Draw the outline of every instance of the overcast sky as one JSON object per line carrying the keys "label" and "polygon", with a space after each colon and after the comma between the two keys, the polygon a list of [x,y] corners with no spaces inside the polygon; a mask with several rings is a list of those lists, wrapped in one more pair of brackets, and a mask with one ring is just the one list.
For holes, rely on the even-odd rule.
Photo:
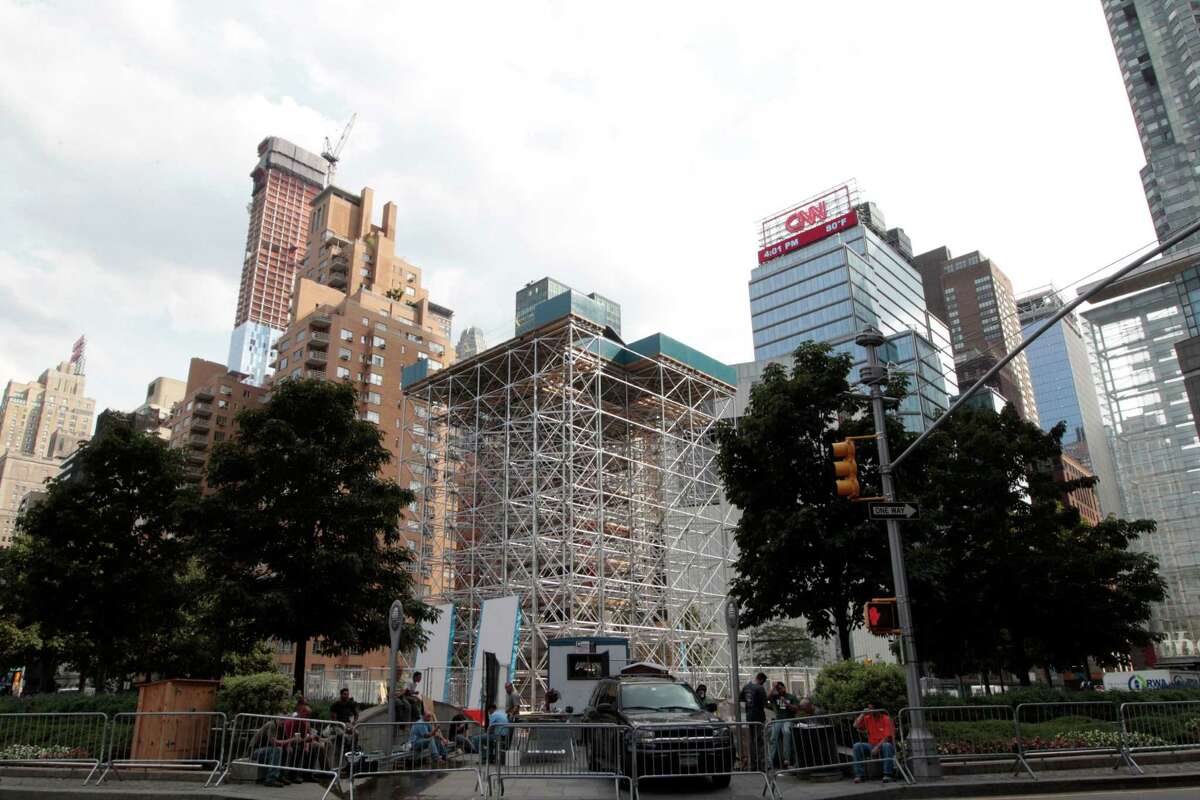
{"label": "overcast sky", "polygon": [[87,333],[89,388],[99,407],[133,408],[154,376],[185,377],[189,356],[225,361],[234,316],[256,144],[271,134],[315,150],[358,112],[336,182],[355,191],[366,185],[399,204],[399,252],[422,268],[434,301],[455,309],[455,339],[465,325],[480,325],[493,344],[511,334],[513,292],[546,273],[622,303],[626,340],[661,330],[730,363],[753,358],[746,284],[757,255],[756,220],[848,177],[923,251],[945,243],[957,254],[980,248],[1010,275],[1019,293],[1053,281],[1061,287],[1155,238],[1137,173],[1144,161],[1098,0],[997,2],[581,3],[269,3],[83,3],[0,2],[0,220],[0,379],[28,380],[65,357],[78,334]]}

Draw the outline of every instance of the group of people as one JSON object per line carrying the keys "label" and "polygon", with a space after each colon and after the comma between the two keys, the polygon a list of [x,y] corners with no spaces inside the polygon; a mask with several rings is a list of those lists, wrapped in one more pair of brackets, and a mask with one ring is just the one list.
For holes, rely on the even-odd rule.
{"label": "group of people", "polygon": [[[767,729],[767,761],[773,768],[784,769],[800,765],[794,739],[794,719],[813,715],[815,710],[810,698],[799,699],[780,681],[776,681],[768,693],[766,673],[760,673],[742,689],[741,697],[747,721],[760,723]],[[866,777],[866,763],[876,761],[881,762],[884,782],[892,780],[896,750],[894,725],[888,713],[869,703],[867,709],[854,720],[853,727],[867,738],[865,742],[855,742],[853,749],[855,783],[861,783]],[[755,739],[751,746],[751,760],[757,766],[761,765],[761,754]],[[768,727],[766,715],[768,708],[774,712],[774,720]],[[703,686],[697,688],[698,699],[707,696],[700,693]]]}
{"label": "group of people", "polygon": [[280,787],[295,783],[319,780],[313,771],[330,769],[331,759],[326,750],[331,738],[322,735],[311,723],[312,708],[302,696],[297,701],[293,715],[283,720],[269,720],[255,734],[251,743],[252,761],[265,766],[265,773],[261,780],[266,786]]}

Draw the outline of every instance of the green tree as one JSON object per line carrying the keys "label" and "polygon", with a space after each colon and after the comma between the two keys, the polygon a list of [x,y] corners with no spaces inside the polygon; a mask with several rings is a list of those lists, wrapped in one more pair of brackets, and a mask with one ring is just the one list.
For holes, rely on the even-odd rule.
{"label": "green tree", "polygon": [[814,689],[813,701],[826,713],[842,713],[863,710],[869,702],[894,714],[907,705],[904,669],[894,664],[869,664],[852,661],[843,661],[824,667],[818,675]]}
{"label": "green tree", "polygon": [[1153,521],[1130,522],[1111,517],[1093,528],[1066,501],[1069,491],[1096,483],[1094,478],[1065,482],[1054,480],[1049,465],[1060,455],[1063,424],[1049,432],[1019,418],[1011,406],[998,414],[989,410],[961,409],[905,464],[898,479],[902,497],[920,499],[925,510],[921,523],[905,523],[917,634],[922,659],[934,663],[943,676],[1007,669],[1027,681],[1030,665],[1067,667],[1084,663],[1089,655],[1103,662],[1154,639],[1146,627],[1151,605],[1166,596],[1154,557],[1128,549],[1139,536],[1153,532]]}
{"label": "green tree", "polygon": [[169,450],[160,439],[117,427],[81,447],[76,457],[75,477],[70,482],[59,477],[48,482],[46,497],[19,516],[14,544],[3,562],[4,610],[20,627],[36,628],[42,640],[55,640],[62,657],[92,679],[98,692],[104,691],[108,680],[134,672],[154,672],[161,664],[161,648],[155,644],[176,627],[188,600],[179,577],[187,558],[185,541],[176,535],[182,515],[195,497],[187,487],[181,453]]}
{"label": "green tree", "polygon": [[404,299],[404,295],[403,291],[397,288],[391,288],[384,293],[385,297],[393,301],[398,302]]}
{"label": "green tree", "polygon": [[239,437],[215,449],[208,468],[208,485],[215,492],[204,500],[199,522],[205,534],[199,539],[220,607],[227,618],[245,621],[258,637],[295,643],[295,687],[302,687],[308,641],[319,638],[327,651],[376,648],[389,643],[387,616],[392,601],[401,600],[406,617],[401,639],[402,650],[417,646],[423,638],[421,623],[435,618],[436,612],[415,597],[407,550],[399,544],[398,515],[414,496],[381,474],[391,461],[378,427],[357,417],[358,393],[350,385],[316,380],[297,380],[278,383],[266,405],[239,414]]}
{"label": "green tree", "polygon": [[[852,362],[847,354],[834,354],[828,344],[806,342],[795,351],[791,370],[772,363],[751,391],[747,413],[735,424],[723,424],[716,435],[720,446],[718,465],[728,499],[743,512],[735,533],[739,554],[731,592],[741,603],[743,624],[761,624],[781,618],[803,617],[810,635],[820,638],[837,637],[843,654],[849,653],[850,630],[862,623],[857,608],[883,591],[888,565],[886,546],[877,525],[866,522],[863,508],[837,496],[828,445],[841,435],[867,433],[866,423],[852,419],[862,404],[853,398],[847,378]],[[858,458],[869,478],[872,453],[864,447]]]}
{"label": "green tree", "polygon": [[766,666],[801,666],[813,663],[818,658],[818,650],[816,644],[803,628],[787,623],[780,622],[766,624],[755,629],[751,638],[753,663]]}

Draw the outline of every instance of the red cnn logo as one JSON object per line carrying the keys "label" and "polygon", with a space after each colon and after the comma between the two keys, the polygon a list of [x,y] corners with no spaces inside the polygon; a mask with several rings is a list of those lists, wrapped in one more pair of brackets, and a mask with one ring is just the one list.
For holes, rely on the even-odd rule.
{"label": "red cnn logo", "polygon": [[809,207],[806,211],[802,209],[789,216],[785,222],[785,226],[789,232],[797,233],[812,225],[827,218],[826,203],[823,199],[820,203]]}

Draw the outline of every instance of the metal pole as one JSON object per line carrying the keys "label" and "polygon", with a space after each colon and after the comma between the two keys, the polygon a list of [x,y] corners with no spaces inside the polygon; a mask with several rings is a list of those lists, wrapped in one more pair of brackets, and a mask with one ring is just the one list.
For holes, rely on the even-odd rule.
{"label": "metal pole", "polygon": [[738,658],[738,633],[739,625],[738,621],[739,611],[737,601],[732,597],[728,597],[726,602],[725,613],[729,641],[730,659],[730,673],[731,687],[730,692],[734,707],[735,720],[740,723],[742,719],[740,700],[740,680]]}
{"label": "metal pole", "polygon": [[956,410],[960,407],[981,387],[1035,340],[1095,294],[1181,241],[1200,231],[1200,219],[1172,236],[1152,250],[1095,284],[1088,290],[1066,305],[1050,318],[1020,345],[1011,351],[983,375],[968,391],[963,394],[891,463],[892,469],[897,466]]}
{"label": "metal pole", "polygon": [[391,606],[389,612],[389,625],[390,639],[388,689],[388,720],[392,725],[393,731],[396,720],[396,674],[398,663],[398,650],[400,634],[403,622],[403,606],[398,599]]}
{"label": "metal pole", "polygon": [[[941,766],[937,756],[935,743],[924,722],[920,684],[920,674],[899,522],[889,518],[886,522],[892,571],[901,631],[900,655],[905,668],[907,704],[912,711],[912,727],[905,737],[912,747],[912,771],[917,778],[934,779],[941,777]],[[869,367],[864,371],[870,379],[870,393],[877,441],[882,490],[886,502],[896,502],[885,420],[884,405],[880,377],[886,378],[886,371],[880,365],[876,349],[885,339],[877,329],[867,328],[855,340],[866,349]]]}

